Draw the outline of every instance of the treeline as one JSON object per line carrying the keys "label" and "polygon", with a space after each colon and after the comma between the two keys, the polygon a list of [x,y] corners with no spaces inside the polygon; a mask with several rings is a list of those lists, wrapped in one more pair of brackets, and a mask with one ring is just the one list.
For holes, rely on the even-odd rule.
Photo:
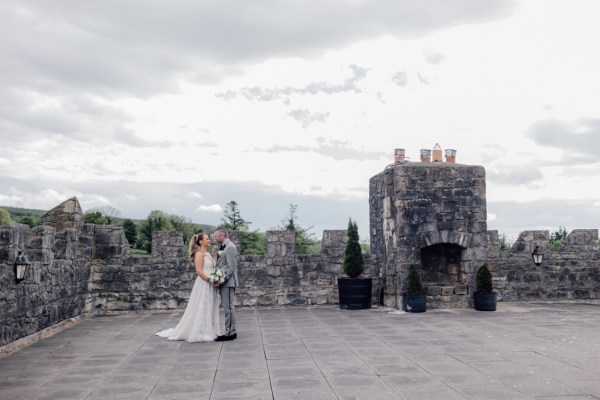
{"label": "treeline", "polygon": [[[84,212],[84,222],[100,225],[119,225],[123,227],[124,233],[132,249],[132,255],[144,255],[151,253],[152,233],[156,231],[181,231],[186,247],[190,239],[194,234],[202,231],[210,234],[216,227],[211,225],[193,223],[188,217],[167,213],[160,210],[154,210],[149,213],[146,219],[138,220],[121,217],[121,213],[114,207],[103,207],[93,208]],[[266,254],[267,243],[266,232],[250,229],[251,222],[245,219],[242,215],[238,203],[232,200],[226,204],[220,224],[228,230],[236,230],[240,232],[240,239],[243,254],[256,255]],[[298,205],[290,204],[287,213],[278,225],[271,230],[286,230],[296,232],[296,254],[318,254],[321,250],[321,243],[310,230],[314,227],[304,227],[299,222]],[[41,210],[30,210],[5,207],[6,209],[0,208],[0,224],[13,222],[25,224],[34,227],[41,224],[41,216],[46,212]],[[366,243],[360,243],[364,253],[370,253],[370,246]]]}

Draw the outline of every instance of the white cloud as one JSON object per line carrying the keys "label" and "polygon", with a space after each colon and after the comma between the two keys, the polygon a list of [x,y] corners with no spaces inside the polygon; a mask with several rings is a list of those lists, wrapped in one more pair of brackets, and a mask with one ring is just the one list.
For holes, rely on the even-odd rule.
{"label": "white cloud", "polygon": [[197,208],[198,212],[199,211],[211,213],[219,213],[223,211],[223,208],[218,204],[214,204],[210,205],[202,205]]}
{"label": "white cloud", "polygon": [[186,197],[192,199],[203,199],[203,196],[200,194],[196,192],[191,192],[187,194]]}
{"label": "white cloud", "polygon": [[[76,194],[84,207],[110,204],[129,217],[141,218],[154,208],[216,222],[224,204],[233,199],[252,211],[248,218],[257,227],[276,226],[286,213],[286,205],[308,197],[305,213],[316,218],[305,225],[330,225],[343,229],[350,204],[368,233],[368,180],[393,161],[393,148],[405,148],[410,160],[418,160],[419,148],[430,148],[436,143],[458,150],[458,163],[483,165],[487,171],[488,204],[503,202],[501,210],[490,209],[490,221],[520,229],[530,220],[507,214],[519,209],[517,202],[556,207],[556,202],[586,199],[585,213],[598,201],[596,183],[600,178],[600,165],[595,154],[599,144],[600,53],[592,50],[600,33],[596,1],[526,0],[457,0],[450,6],[443,0],[409,3],[324,0],[315,8],[299,2],[260,0],[252,3],[229,0],[213,4],[185,1],[172,5],[152,2],[133,12],[134,3],[100,2],[91,8],[87,2],[29,3],[26,8],[17,0],[0,2],[0,86],[0,204],[47,209]],[[580,210],[564,207],[561,213],[572,215],[569,224],[583,225],[589,221]],[[340,211],[335,216],[318,214],[323,207]],[[157,18],[175,23],[155,24]]]}

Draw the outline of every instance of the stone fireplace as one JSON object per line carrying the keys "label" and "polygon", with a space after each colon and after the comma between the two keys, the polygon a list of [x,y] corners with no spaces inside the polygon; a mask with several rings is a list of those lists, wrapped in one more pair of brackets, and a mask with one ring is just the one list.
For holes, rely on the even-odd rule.
{"label": "stone fireplace", "polygon": [[487,259],[487,234],[485,184],[485,171],[483,167],[444,162],[408,162],[404,161],[389,165],[385,170],[370,179],[370,232],[373,264],[379,268],[383,288],[382,299],[383,305],[400,308],[409,264],[415,264],[427,289],[427,308],[445,308],[470,307],[476,269]]}

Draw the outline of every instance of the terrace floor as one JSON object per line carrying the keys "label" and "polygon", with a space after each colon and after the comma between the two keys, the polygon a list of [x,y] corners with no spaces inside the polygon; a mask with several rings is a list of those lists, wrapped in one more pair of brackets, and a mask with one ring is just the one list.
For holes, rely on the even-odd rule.
{"label": "terrace floor", "polygon": [[407,314],[397,310],[379,308],[357,311],[342,310],[332,307],[300,308],[238,308],[238,339],[230,342],[191,343],[170,341],[154,336],[155,332],[175,325],[182,314],[125,314],[92,318],[0,359],[0,399],[342,399],[554,399],[567,400],[600,399],[600,305],[564,304],[500,303],[497,312],[480,312],[472,310],[430,310],[422,314]]}

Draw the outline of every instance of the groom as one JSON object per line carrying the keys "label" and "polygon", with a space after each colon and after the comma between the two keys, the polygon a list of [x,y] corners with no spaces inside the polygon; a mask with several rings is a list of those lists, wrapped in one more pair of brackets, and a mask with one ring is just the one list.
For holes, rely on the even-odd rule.
{"label": "groom", "polygon": [[235,289],[238,285],[237,268],[238,253],[235,244],[228,239],[228,231],[222,227],[218,227],[213,234],[213,238],[221,245],[217,257],[217,267],[221,269],[226,275],[226,279],[224,283],[214,285],[219,288],[223,307],[225,319],[225,335],[218,336],[215,341],[229,341],[237,338],[235,312],[233,303],[234,301]]}

